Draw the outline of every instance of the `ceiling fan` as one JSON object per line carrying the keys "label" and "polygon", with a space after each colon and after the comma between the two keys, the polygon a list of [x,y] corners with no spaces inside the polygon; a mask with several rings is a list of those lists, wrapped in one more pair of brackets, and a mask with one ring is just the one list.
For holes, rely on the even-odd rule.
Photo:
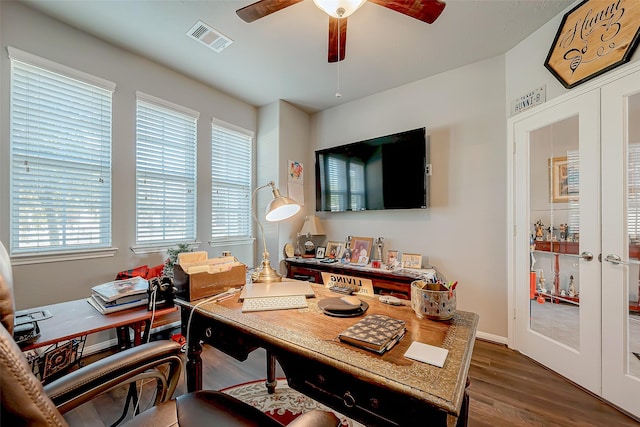
{"label": "ceiling fan", "polygon": [[[318,7],[329,15],[328,62],[337,62],[345,59],[347,17],[357,10],[366,0],[313,0]],[[445,2],[438,0],[368,0],[368,1],[414,18],[430,24],[437,19],[445,7]],[[246,22],[249,23],[304,0],[259,0],[259,1],[237,10],[237,15]]]}

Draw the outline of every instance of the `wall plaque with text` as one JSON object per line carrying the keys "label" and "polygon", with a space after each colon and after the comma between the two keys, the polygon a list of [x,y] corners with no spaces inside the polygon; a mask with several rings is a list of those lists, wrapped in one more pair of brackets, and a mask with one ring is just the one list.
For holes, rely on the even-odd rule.
{"label": "wall plaque with text", "polygon": [[585,0],[570,11],[564,16],[545,62],[545,67],[568,89],[584,82],[629,61],[638,43],[640,36],[640,0]]}

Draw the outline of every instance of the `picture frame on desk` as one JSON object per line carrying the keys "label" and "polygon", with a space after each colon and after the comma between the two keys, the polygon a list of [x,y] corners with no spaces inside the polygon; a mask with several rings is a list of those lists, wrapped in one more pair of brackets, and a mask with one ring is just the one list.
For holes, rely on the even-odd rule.
{"label": "picture frame on desk", "polygon": [[370,257],[371,251],[373,244],[373,238],[369,237],[353,237],[351,241],[351,245],[350,247],[352,252],[351,257],[351,263],[360,263],[360,260]]}
{"label": "picture frame on desk", "polygon": [[317,246],[315,258],[318,259],[325,259],[326,247],[322,246],[319,246],[318,248]]}
{"label": "picture frame on desk", "polygon": [[386,263],[387,266],[394,266],[398,261],[398,254],[399,250],[391,249],[387,251]]}
{"label": "picture frame on desk", "polygon": [[352,253],[351,249],[345,248],[342,253],[341,259],[341,263],[347,264],[351,263]]}
{"label": "picture frame on desk", "polygon": [[344,248],[344,243],[342,242],[329,241],[326,246],[325,257],[333,259],[341,259],[343,254]]}
{"label": "picture frame on desk", "polygon": [[402,264],[404,268],[420,269],[422,265],[422,254],[406,253],[402,253]]}

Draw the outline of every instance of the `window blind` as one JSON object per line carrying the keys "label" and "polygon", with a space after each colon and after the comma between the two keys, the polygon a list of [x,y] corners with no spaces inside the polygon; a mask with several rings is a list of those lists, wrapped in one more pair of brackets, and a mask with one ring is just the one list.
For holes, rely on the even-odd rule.
{"label": "window blind", "polygon": [[568,222],[567,222],[569,234],[574,234],[579,235],[580,231],[580,200],[574,196],[579,194],[579,150],[571,151],[567,151],[567,180],[569,196],[568,207]]}
{"label": "window blind", "polygon": [[628,145],[627,176],[627,231],[630,241],[635,242],[640,241],[640,143],[632,143]]}
{"label": "window blind", "polygon": [[212,243],[244,242],[252,237],[252,218],[251,213],[253,136],[251,132],[238,129],[214,120],[212,124],[212,138],[211,142],[212,150],[211,164],[212,182],[212,221],[211,225]]}
{"label": "window blind", "polygon": [[346,160],[332,156],[327,156],[326,174],[326,178],[329,184],[328,187],[330,191],[330,204],[329,204],[331,211],[337,210],[338,211],[345,210],[347,203],[348,182],[347,177],[347,164]]}
{"label": "window blind", "polygon": [[111,128],[113,84],[92,84],[99,78],[84,80],[85,74],[59,65],[54,69],[68,71],[70,75],[52,71],[46,67],[52,62],[10,48],[11,66],[11,136],[10,140],[11,164],[10,202],[11,222],[11,250],[13,254],[44,253],[71,251],[111,247]]}
{"label": "window blind", "polygon": [[163,244],[190,241],[194,241],[196,236],[196,154],[198,113],[153,97],[137,92],[136,129],[136,244]]}
{"label": "window blind", "polygon": [[327,187],[330,194],[322,194],[323,199],[330,196],[329,203],[330,211],[343,211],[348,204],[349,210],[356,211],[365,210],[365,177],[364,164],[357,162],[348,160],[340,156],[327,155],[325,158],[325,164],[320,164],[320,179],[328,183]]}
{"label": "window blind", "polygon": [[365,183],[364,172],[365,168],[363,163],[350,161],[349,166],[349,180],[351,209],[354,211],[365,210]]}

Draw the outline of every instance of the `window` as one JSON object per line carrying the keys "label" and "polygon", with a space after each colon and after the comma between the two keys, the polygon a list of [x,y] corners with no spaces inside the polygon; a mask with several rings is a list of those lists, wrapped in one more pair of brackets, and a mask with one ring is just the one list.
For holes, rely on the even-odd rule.
{"label": "window", "polygon": [[165,246],[187,241],[192,242],[196,239],[196,153],[198,113],[139,92],[137,94],[136,130],[136,244]]}
{"label": "window", "polygon": [[252,151],[253,133],[219,121],[215,120],[212,124],[212,157],[211,161],[212,179],[212,243],[244,243],[250,241],[252,229],[251,203],[252,185]]}
{"label": "window", "polygon": [[11,135],[10,140],[11,174],[10,192],[11,252],[18,255],[41,255],[111,248],[111,136],[112,94],[115,89],[114,84],[18,50],[9,47],[11,63]]}

